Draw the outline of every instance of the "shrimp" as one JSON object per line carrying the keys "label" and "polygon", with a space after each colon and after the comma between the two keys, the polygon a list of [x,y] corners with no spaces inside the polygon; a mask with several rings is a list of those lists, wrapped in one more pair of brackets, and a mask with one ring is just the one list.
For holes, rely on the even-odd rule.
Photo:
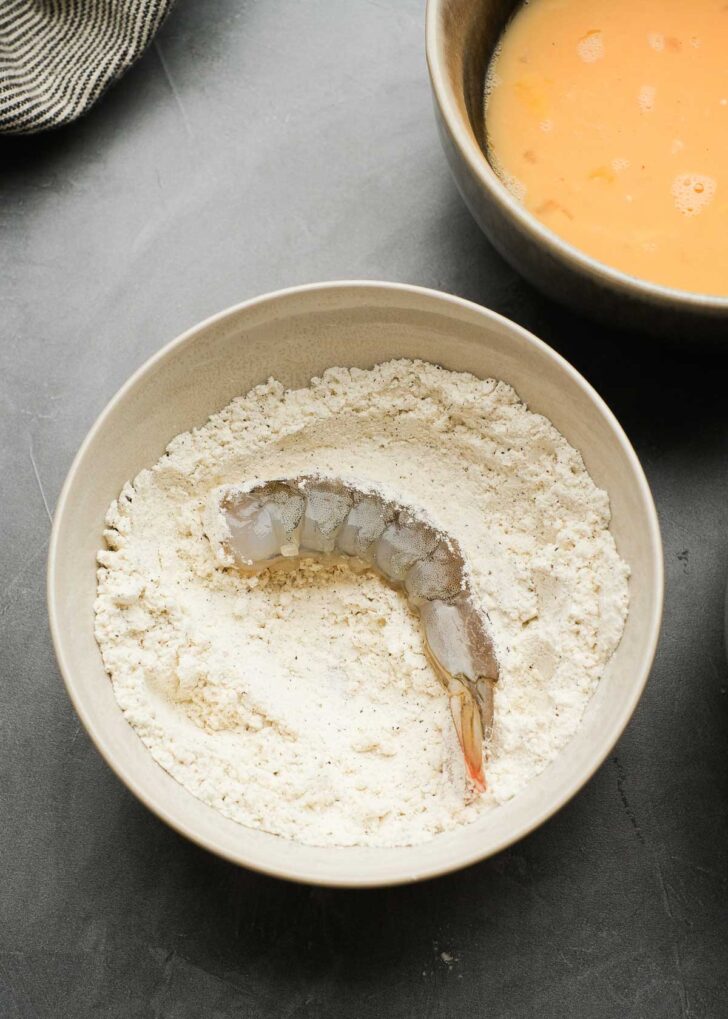
{"label": "shrimp", "polygon": [[393,587],[404,590],[408,603],[421,620],[428,657],[449,698],[451,713],[468,772],[478,791],[485,791],[483,742],[490,736],[493,718],[493,688],[500,675],[489,627],[483,614],[476,609],[467,565],[457,541],[434,526],[422,512],[390,500],[375,488],[313,475],[265,481],[253,480],[239,486],[225,485],[214,490],[208,508],[207,532],[221,566],[234,566],[242,575],[252,576],[268,569],[293,569],[304,558],[333,563],[345,559],[357,570],[373,570]]}

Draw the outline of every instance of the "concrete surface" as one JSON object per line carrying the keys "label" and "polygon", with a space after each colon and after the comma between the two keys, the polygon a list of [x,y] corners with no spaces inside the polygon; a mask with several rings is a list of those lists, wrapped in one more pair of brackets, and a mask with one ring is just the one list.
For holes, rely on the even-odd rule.
{"label": "concrete surface", "polygon": [[[423,55],[423,4],[418,0],[180,0],[152,49],[82,122],[55,134],[0,142],[1,303],[0,384],[0,578],[0,1017],[23,1017],[462,1017],[707,1017],[728,1015],[727,686],[722,633],[728,526],[726,373],[712,350],[668,347],[580,321],[535,294],[492,251],[459,201],[436,140]],[[147,812],[110,773],[80,729],[56,669],[46,624],[44,576],[50,517],[67,467],[93,419],[134,367],[182,329],[235,301],[291,283],[345,277],[394,279],[438,287],[489,305],[529,327],[570,358],[608,400],[635,444],[652,484],[664,528],[668,590],[663,638],[648,691],[614,755],[577,799],[541,830],[499,857],[455,876],[422,886],[359,894],[294,887],[235,869],[185,842]]]}

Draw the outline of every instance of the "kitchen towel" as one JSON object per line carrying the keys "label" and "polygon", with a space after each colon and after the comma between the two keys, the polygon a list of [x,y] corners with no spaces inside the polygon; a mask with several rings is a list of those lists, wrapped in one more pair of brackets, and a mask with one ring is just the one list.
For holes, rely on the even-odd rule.
{"label": "kitchen towel", "polygon": [[119,78],[142,53],[166,15],[173,0],[0,0],[0,133],[30,133],[70,122],[86,111],[112,82]]}

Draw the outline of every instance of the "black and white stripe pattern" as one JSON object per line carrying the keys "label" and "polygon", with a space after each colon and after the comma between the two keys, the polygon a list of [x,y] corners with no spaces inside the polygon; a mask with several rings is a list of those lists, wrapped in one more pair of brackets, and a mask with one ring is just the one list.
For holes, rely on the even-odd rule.
{"label": "black and white stripe pattern", "polygon": [[108,85],[119,77],[142,53],[166,15],[173,0],[0,0],[0,133],[27,133],[61,125],[75,119],[96,101]]}

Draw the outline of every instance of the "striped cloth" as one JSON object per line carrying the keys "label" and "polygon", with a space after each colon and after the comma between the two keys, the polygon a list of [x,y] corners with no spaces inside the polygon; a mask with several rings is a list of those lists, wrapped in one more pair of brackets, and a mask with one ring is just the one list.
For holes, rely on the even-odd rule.
{"label": "striped cloth", "polygon": [[173,0],[0,0],[0,133],[27,133],[61,125],[74,120],[94,103],[110,83],[117,79],[142,53],[167,13]]}

